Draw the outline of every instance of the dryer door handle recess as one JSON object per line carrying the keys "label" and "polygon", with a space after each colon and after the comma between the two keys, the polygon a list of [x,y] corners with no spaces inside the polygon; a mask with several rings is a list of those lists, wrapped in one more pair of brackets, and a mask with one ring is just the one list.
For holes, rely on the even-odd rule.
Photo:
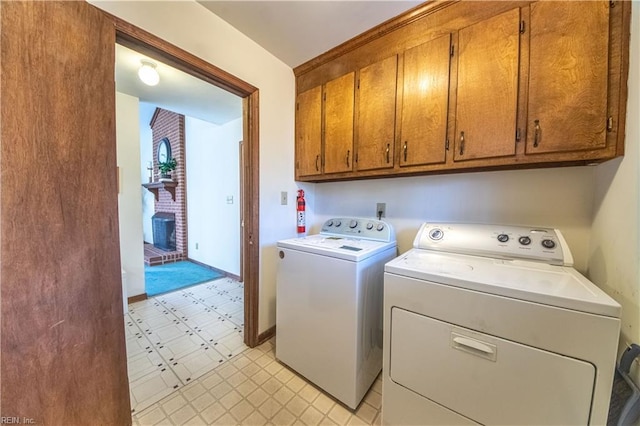
{"label": "dryer door handle recess", "polygon": [[463,351],[495,362],[497,357],[497,349],[496,345],[488,343],[452,332],[451,334],[452,346],[455,349]]}

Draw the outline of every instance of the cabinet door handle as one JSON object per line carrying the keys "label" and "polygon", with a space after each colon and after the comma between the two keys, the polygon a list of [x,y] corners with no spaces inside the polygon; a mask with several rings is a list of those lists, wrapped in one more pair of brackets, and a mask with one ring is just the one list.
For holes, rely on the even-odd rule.
{"label": "cabinet door handle", "polygon": [[460,134],[460,150],[459,154],[462,155],[464,155],[465,139],[464,135],[464,131],[461,131]]}
{"label": "cabinet door handle", "polygon": [[348,150],[346,156],[346,163],[347,167],[350,167],[350,150]]}
{"label": "cabinet door handle", "polygon": [[539,120],[534,120],[534,125],[535,123],[534,130],[534,142],[533,146],[536,147],[538,147],[540,141],[541,131]]}
{"label": "cabinet door handle", "polygon": [[386,162],[389,163],[390,163],[390,144],[387,144],[386,153]]}
{"label": "cabinet door handle", "polygon": [[318,165],[320,155],[318,155],[316,156],[315,165],[316,171],[319,171],[319,163]]}
{"label": "cabinet door handle", "polygon": [[408,151],[407,144],[408,142],[406,141],[405,140],[403,148],[404,162],[407,162],[407,149]]}

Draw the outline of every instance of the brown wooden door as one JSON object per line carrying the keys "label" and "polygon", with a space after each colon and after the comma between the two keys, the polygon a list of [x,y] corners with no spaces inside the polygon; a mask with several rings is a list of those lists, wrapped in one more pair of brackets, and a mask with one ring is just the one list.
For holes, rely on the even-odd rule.
{"label": "brown wooden door", "polygon": [[447,135],[447,121],[449,94],[449,80],[451,35],[446,35],[405,51],[404,59],[402,107],[400,166],[414,166],[445,162],[445,147]]}
{"label": "brown wooden door", "polygon": [[324,117],[324,130],[325,154],[324,173],[348,172],[353,170],[354,99],[355,81],[355,73],[352,72],[325,84]]}
{"label": "brown wooden door", "polygon": [[1,53],[0,84],[0,155],[1,317],[1,415],[31,418],[38,425],[131,424],[124,327],[118,228],[115,123],[115,26],[102,12],[85,2],[0,2]]}
{"label": "brown wooden door", "polygon": [[520,27],[520,9],[513,9],[460,30],[459,35],[455,147],[454,157],[456,161],[475,159],[510,156],[515,154],[515,141],[518,95]]}
{"label": "brown wooden door", "polygon": [[359,92],[357,130],[357,170],[369,170],[387,168],[392,168],[394,163],[395,118],[396,100],[397,64],[397,55],[395,55],[361,69],[359,73]]}
{"label": "brown wooden door", "polygon": [[557,2],[542,2],[531,4],[530,47],[530,64],[526,154],[585,150],[605,147],[606,140],[608,60],[609,30],[609,1]]}
{"label": "brown wooden door", "polygon": [[319,175],[322,173],[321,160],[321,145],[322,135],[321,131],[322,117],[322,86],[318,86],[298,95],[297,99],[296,108],[296,176],[310,176]]}

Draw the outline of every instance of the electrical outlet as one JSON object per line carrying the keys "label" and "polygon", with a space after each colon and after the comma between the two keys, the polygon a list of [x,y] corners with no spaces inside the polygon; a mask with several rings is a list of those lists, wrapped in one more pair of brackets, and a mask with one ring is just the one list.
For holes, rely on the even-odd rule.
{"label": "electrical outlet", "polygon": [[386,217],[386,203],[377,203],[376,206],[376,210],[375,217],[378,218],[382,218]]}
{"label": "electrical outlet", "polygon": [[288,194],[286,191],[282,191],[281,193],[281,197],[280,202],[281,200],[281,205],[287,205],[288,203]]}
{"label": "electrical outlet", "polygon": [[198,250],[199,248],[199,243],[196,242],[195,245],[195,249]]}

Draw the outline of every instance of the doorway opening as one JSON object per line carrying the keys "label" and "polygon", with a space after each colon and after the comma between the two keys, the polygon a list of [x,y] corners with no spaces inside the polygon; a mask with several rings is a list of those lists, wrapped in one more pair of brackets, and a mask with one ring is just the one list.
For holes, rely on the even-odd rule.
{"label": "doorway opening", "polygon": [[258,102],[259,92],[257,88],[225,72],[201,59],[170,44],[149,33],[122,20],[116,18],[116,42],[121,45],[175,68],[235,95],[242,99],[242,142],[239,150],[240,166],[239,179],[241,183],[240,210],[240,276],[244,284],[244,341],[247,346],[253,347],[260,343],[258,332],[258,281],[259,247],[258,237],[259,223],[259,205],[257,201],[259,193],[259,136],[258,132],[259,116]]}

